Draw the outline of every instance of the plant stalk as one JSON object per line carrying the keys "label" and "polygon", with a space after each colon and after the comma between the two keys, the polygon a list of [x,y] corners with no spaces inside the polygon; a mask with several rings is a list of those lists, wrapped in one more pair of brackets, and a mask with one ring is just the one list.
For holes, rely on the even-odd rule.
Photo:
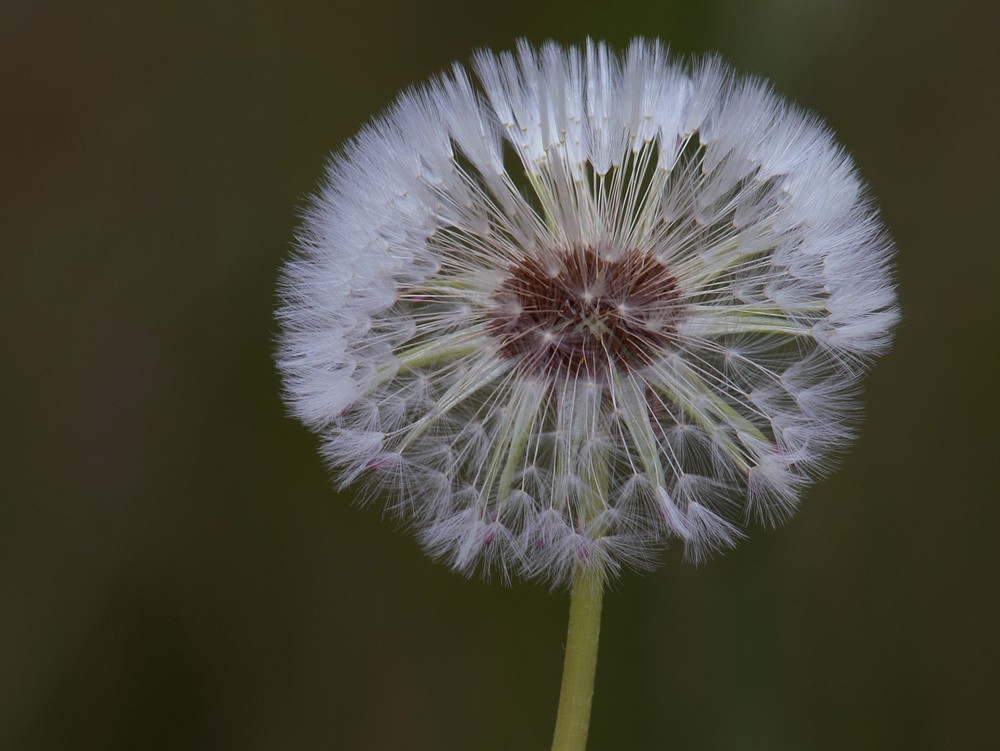
{"label": "plant stalk", "polygon": [[576,575],[572,586],[567,640],[561,689],[552,751],[582,751],[586,748],[597,661],[603,592],[603,577],[581,567]]}

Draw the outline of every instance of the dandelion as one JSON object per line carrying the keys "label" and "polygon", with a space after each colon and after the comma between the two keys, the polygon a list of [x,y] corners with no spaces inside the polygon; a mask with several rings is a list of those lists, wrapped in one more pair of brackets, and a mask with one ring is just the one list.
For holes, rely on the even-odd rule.
{"label": "dandelion", "polygon": [[752,519],[774,524],[790,516],[807,484],[826,473],[854,435],[857,386],[873,357],[886,350],[897,315],[891,271],[892,248],[850,160],[819,121],[784,101],[757,79],[736,77],[716,58],[678,65],[658,43],[635,41],[620,58],[598,42],[583,48],[519,44],[516,54],[478,53],[471,76],[460,65],[422,87],[409,90],[335,156],[299,234],[299,252],[284,270],[279,361],[291,410],[322,437],[324,455],[345,486],[362,479],[368,494],[410,525],[427,551],[460,572],[539,580],[557,586],[590,591],[599,614],[601,585],[624,567],[649,568],[666,544],[677,540],[693,562],[736,543]]}

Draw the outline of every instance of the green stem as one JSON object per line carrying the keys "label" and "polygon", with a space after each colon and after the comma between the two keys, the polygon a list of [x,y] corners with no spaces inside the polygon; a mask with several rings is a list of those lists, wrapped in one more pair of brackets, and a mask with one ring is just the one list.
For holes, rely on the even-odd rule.
{"label": "green stem", "polygon": [[604,579],[593,571],[581,567],[576,574],[572,588],[567,641],[561,690],[552,751],[583,751],[586,747],[597,660]]}

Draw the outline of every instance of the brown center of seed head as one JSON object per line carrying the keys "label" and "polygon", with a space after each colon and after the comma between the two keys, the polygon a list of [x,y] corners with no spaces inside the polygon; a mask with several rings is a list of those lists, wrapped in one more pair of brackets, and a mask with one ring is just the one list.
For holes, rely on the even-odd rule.
{"label": "brown center of seed head", "polygon": [[630,249],[609,259],[590,246],[572,248],[542,259],[528,256],[509,267],[507,277],[492,296],[489,331],[498,341],[501,356],[518,361],[519,366],[532,373],[552,377],[563,375],[608,378],[609,369],[629,370],[651,362],[674,341],[681,311],[680,295],[676,278],[664,264],[640,249]]}

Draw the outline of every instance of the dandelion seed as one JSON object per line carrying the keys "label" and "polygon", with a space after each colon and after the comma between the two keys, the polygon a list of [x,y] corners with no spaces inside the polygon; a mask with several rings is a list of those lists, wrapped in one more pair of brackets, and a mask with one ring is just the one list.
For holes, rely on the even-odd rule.
{"label": "dandelion seed", "polygon": [[584,570],[603,580],[625,567],[650,567],[663,547],[676,539],[694,562],[736,543],[751,519],[775,524],[791,515],[805,486],[822,474],[852,439],[858,383],[873,358],[887,348],[897,315],[890,264],[893,249],[849,159],[818,120],[782,100],[758,80],[737,77],[715,58],[681,66],[656,43],[634,42],[621,58],[592,42],[583,49],[521,44],[515,54],[479,53],[470,76],[462,67],[402,94],[388,112],[364,128],[331,162],[325,184],[310,207],[282,283],[280,366],[293,413],[323,438],[323,453],[344,483],[363,480],[368,494],[410,523],[427,551],[463,573],[481,572],[564,584]]}

